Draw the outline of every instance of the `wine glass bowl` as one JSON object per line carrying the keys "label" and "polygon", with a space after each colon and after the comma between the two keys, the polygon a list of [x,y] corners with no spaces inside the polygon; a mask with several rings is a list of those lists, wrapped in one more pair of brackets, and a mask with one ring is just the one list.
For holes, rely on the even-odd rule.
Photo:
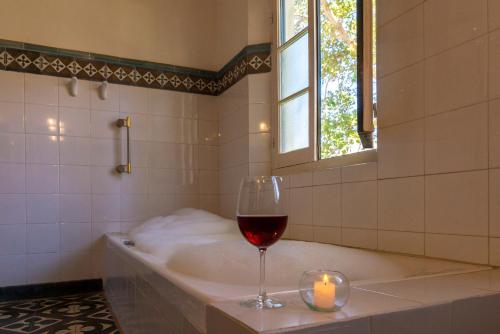
{"label": "wine glass bowl", "polygon": [[260,256],[260,276],[259,293],[256,298],[241,302],[245,306],[260,309],[276,308],[283,307],[284,303],[272,298],[268,297],[265,288],[265,256],[267,248],[279,240],[286,229],[288,217],[286,210],[283,179],[278,176],[259,176],[255,177],[246,177],[241,182],[238,200],[237,215],[238,225],[242,234],[248,242],[258,248]]}

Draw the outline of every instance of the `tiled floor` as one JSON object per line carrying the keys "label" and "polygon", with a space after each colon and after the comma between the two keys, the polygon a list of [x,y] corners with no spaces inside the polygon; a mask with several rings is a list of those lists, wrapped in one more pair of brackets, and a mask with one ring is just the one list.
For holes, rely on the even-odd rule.
{"label": "tiled floor", "polygon": [[102,293],[86,294],[40,299],[17,301],[0,303],[0,334],[22,334],[26,333],[37,334],[119,334],[119,331]]}

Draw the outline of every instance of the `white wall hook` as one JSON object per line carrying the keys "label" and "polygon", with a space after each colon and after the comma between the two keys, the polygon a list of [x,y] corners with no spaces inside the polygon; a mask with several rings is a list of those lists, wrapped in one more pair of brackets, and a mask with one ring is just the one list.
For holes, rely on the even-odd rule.
{"label": "white wall hook", "polygon": [[98,92],[99,92],[99,96],[101,100],[106,100],[108,97],[108,83],[107,81],[103,81],[99,87]]}
{"label": "white wall hook", "polygon": [[77,77],[73,76],[70,81],[69,84],[69,94],[74,97],[76,97],[78,94],[78,81]]}

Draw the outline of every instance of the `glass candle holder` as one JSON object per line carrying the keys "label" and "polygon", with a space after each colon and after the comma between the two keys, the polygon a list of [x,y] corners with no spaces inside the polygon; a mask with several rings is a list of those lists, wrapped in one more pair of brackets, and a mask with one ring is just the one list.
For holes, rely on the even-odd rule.
{"label": "glass candle holder", "polygon": [[299,287],[300,295],[305,304],[314,311],[327,312],[332,312],[340,310],[348,301],[350,294],[350,283],[346,276],[340,272],[325,270],[313,270],[304,272],[300,281]]}

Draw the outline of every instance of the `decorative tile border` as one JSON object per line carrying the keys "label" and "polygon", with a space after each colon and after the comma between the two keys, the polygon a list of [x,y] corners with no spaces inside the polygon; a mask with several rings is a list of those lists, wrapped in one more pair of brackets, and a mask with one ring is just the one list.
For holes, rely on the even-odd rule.
{"label": "decorative tile border", "polygon": [[44,46],[0,40],[0,70],[14,71],[64,77],[70,77],[75,76],[80,79],[98,81],[106,80],[111,83],[178,91],[209,95],[219,95],[242,78],[249,74],[270,72],[271,68],[270,43],[247,46],[218,72],[202,70],[165,64],[155,63],[62,49],[58,49]]}
{"label": "decorative tile border", "polygon": [[271,45],[266,43],[267,44],[250,45],[246,47],[241,51],[228,63],[219,71],[217,77],[218,93],[219,95],[244,77],[249,74],[263,73],[271,71]]}

